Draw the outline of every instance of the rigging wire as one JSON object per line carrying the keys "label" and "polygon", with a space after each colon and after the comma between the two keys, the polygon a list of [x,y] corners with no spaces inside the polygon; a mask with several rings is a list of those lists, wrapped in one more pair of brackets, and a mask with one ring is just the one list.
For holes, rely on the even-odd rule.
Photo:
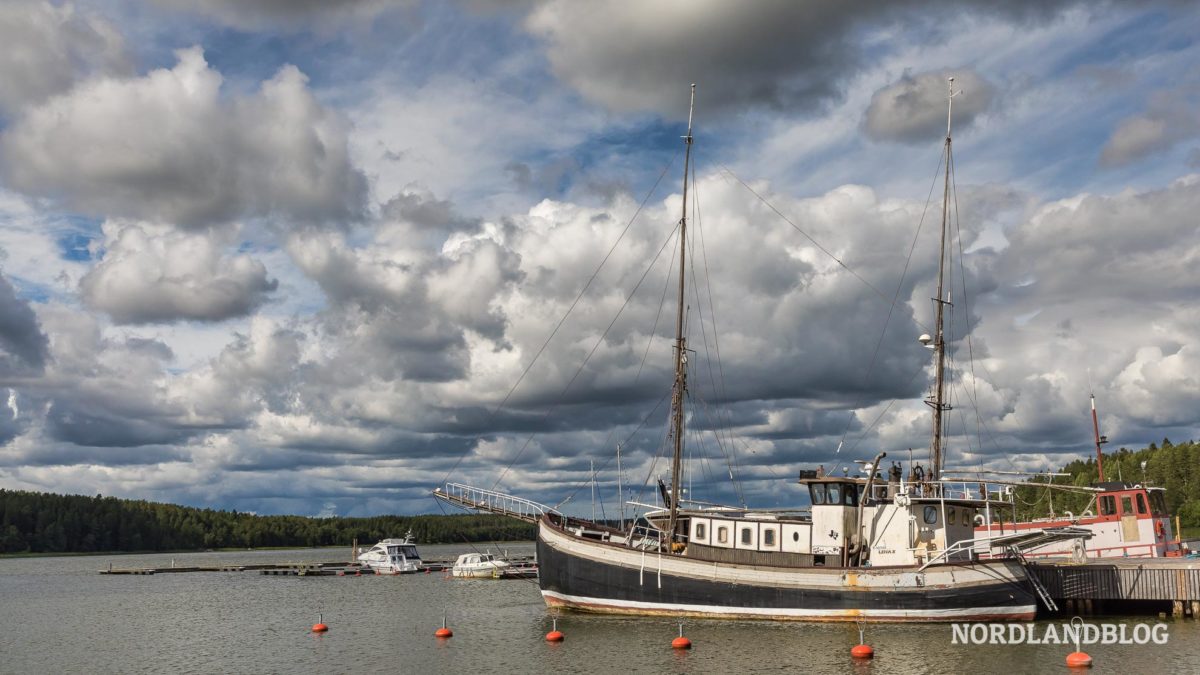
{"label": "rigging wire", "polygon": [[[679,155],[678,149],[659,175],[655,182],[632,215],[624,228],[587,281],[566,312],[560,319],[524,370],[500,402],[489,414],[487,422],[491,422],[508,401],[537,361],[588,290],[653,195]],[[466,457],[475,449],[472,445],[463,451],[442,479],[441,483],[445,483]],[[476,436],[476,442],[483,436],[481,434]]]}
{"label": "rigging wire", "polygon": [[[584,359],[558,396],[558,402],[549,407],[542,417],[544,419],[557,409],[566,393],[577,379],[633,298],[666,247],[674,237],[674,229],[670,236],[666,239],[613,318],[594,344]],[[534,431],[530,436],[517,454],[498,476],[491,489],[495,489],[524,453],[538,432]],[[679,229],[677,224],[675,229]]]}
{"label": "rigging wire", "polygon": [[[822,245],[813,237],[785,215],[769,201],[724,165],[720,165],[721,169],[727,173],[783,220],[812,243],[818,249],[844,269],[886,302],[891,302],[886,295],[843,261]],[[925,330],[929,329],[913,316],[913,321]]]}
{"label": "rigging wire", "polygon": [[[936,185],[938,176],[941,172],[944,152],[939,159],[923,211],[913,238],[903,270],[890,304],[883,328],[874,348],[869,364],[863,379],[863,389],[869,381],[883,343],[906,278],[932,198],[932,193]],[[849,418],[838,445],[841,448],[856,418],[852,413]],[[865,397],[865,392],[860,392],[853,409],[859,409]]]}

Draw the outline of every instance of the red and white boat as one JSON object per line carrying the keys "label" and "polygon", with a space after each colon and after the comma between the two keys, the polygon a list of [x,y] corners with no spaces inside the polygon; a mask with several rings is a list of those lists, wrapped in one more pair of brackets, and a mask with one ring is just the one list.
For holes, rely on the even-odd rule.
{"label": "red and white boat", "polygon": [[1065,513],[1060,517],[1017,522],[1002,522],[978,525],[975,529],[976,536],[990,536],[1059,527],[1075,527],[1089,530],[1093,535],[1089,540],[1047,544],[1025,552],[1025,557],[1080,557],[1084,550],[1088,558],[1129,557],[1170,557],[1182,555],[1182,549],[1176,540],[1165,502],[1165,489],[1124,482],[1097,483],[1095,507],[1080,514]]}
{"label": "red and white boat", "polygon": [[1050,543],[1025,552],[1026,557],[1059,557],[1063,556],[1097,558],[1126,557],[1174,557],[1183,555],[1184,551],[1174,532],[1166,505],[1164,488],[1122,481],[1107,483],[1104,478],[1102,446],[1108,439],[1100,434],[1093,395],[1091,404],[1100,482],[1093,484],[1095,499],[1090,508],[1079,514],[1067,512],[1060,516],[1017,522],[981,523],[975,529],[976,537],[1058,527],[1074,527],[1089,530],[1093,535],[1090,539]]}

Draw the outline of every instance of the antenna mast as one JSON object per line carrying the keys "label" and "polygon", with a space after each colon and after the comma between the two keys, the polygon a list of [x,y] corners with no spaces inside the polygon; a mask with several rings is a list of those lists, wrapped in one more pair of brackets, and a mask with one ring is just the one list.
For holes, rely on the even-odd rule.
{"label": "antenna mast", "polygon": [[1098,420],[1094,394],[1091,394],[1091,408],[1097,457],[1097,464],[1099,475],[1099,482],[1105,482],[1103,467],[1103,463],[1102,444],[1109,442],[1107,437],[1099,435]]}
{"label": "antenna mast", "polygon": [[672,425],[673,447],[668,529],[669,541],[674,542],[679,500],[684,428],[683,409],[686,390],[686,343],[683,333],[685,304],[685,265],[687,222],[688,181],[690,166],[690,152],[692,145],[692,123],[694,107],[695,86],[693,82],[689,107],[688,130],[685,138],[685,155],[682,197],[682,212],[680,222],[680,239],[678,299],[675,353],[675,374],[672,399]]}
{"label": "antenna mast", "polygon": [[935,481],[940,479],[943,462],[943,412],[952,409],[945,402],[945,361],[944,316],[945,306],[952,304],[946,297],[944,286],[945,267],[947,250],[946,243],[948,228],[948,209],[950,198],[950,168],[952,155],[951,138],[952,104],[956,93],[953,89],[954,77],[949,77],[948,82],[948,102],[947,129],[945,141],[945,175],[939,255],[937,295],[934,299],[936,312],[936,322],[933,346],[935,354],[935,387],[931,398],[925,402],[933,408],[932,463],[930,471],[930,479]]}

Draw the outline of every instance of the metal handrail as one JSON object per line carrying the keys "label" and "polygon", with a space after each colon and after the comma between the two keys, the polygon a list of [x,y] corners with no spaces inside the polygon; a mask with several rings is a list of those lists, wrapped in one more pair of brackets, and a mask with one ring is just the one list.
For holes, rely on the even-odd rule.
{"label": "metal handrail", "polygon": [[513,495],[493,490],[475,487],[460,483],[447,482],[443,487],[438,487],[432,492],[435,497],[461,508],[511,517],[530,522],[535,522],[542,516],[548,514],[563,515],[552,507]]}

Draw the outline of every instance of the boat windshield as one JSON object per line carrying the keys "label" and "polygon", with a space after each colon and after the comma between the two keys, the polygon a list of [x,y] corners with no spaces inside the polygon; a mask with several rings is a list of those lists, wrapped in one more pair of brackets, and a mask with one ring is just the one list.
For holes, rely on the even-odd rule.
{"label": "boat windshield", "polygon": [[406,558],[412,559],[419,558],[417,551],[415,546],[405,546],[401,547],[401,551]]}

